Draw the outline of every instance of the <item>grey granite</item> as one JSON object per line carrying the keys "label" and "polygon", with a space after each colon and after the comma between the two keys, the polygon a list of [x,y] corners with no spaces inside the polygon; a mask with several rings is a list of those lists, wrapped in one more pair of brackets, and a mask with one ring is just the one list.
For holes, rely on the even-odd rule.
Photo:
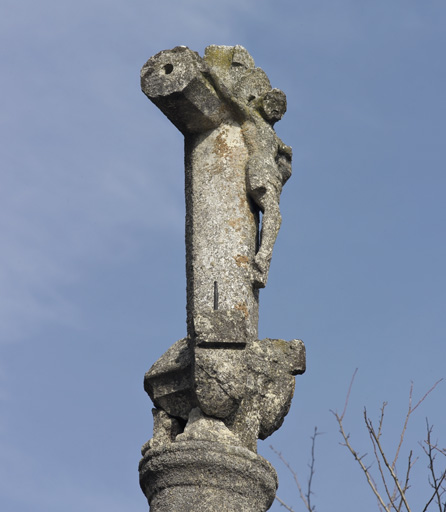
{"label": "grey granite", "polygon": [[258,339],[259,289],[266,286],[274,246],[281,223],[280,198],[282,188],[291,175],[292,150],[276,136],[274,125],[286,112],[286,95],[272,87],[266,73],[255,65],[253,58],[244,47],[211,45],[205,49],[204,58],[184,46],[160,52],[147,61],[141,72],[141,86],[144,93],[184,135],[185,146],[187,320],[187,337],[175,343],[145,374],[144,387],[155,405],[153,438],[143,446],[140,467],[140,483],[153,512],[223,511],[266,511],[271,506],[277,485],[276,475],[269,463],[256,454],[258,439],[265,439],[280,427],[289,410],[294,391],[295,375],[305,372],[305,348],[301,340]]}
{"label": "grey granite", "polygon": [[242,447],[205,440],[189,440],[185,442],[177,442],[164,448],[151,450],[140,462],[140,485],[150,505],[150,509],[159,512],[259,512],[268,510],[273,502],[277,486],[277,477],[274,468],[263,458]]}

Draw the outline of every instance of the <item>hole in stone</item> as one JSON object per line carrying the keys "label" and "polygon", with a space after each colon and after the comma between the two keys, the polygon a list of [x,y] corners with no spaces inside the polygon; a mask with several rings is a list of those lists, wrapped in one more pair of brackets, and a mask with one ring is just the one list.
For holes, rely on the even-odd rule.
{"label": "hole in stone", "polygon": [[169,63],[169,64],[164,65],[163,67],[165,74],[170,74],[173,70],[173,65]]}
{"label": "hole in stone", "polygon": [[254,100],[255,98],[255,96],[254,95],[250,95],[248,99],[248,102],[250,102]]}

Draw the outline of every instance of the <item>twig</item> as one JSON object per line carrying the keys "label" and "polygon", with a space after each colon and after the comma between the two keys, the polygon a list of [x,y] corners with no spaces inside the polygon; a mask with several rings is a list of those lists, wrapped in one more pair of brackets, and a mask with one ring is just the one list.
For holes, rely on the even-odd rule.
{"label": "twig", "polygon": [[351,391],[355,377],[358,371],[358,368],[356,368],[352,376],[352,377],[347,393],[343,411],[340,417],[341,422],[342,421],[346,413],[347,408],[350,396]]}
{"label": "twig", "polygon": [[[410,387],[408,407],[393,461],[389,460],[383,448],[381,441],[386,403],[382,405],[377,430],[372,421],[367,415],[366,409],[364,409],[364,419],[372,444],[380,475],[389,502],[387,506],[370,472],[370,466],[366,466],[363,461],[365,455],[360,456],[352,446],[350,442],[350,435],[345,432],[343,421],[347,410],[353,383],[358,369],[356,369],[350,382],[342,414],[332,411],[338,423],[340,433],[344,441],[343,445],[346,446],[360,466],[370,487],[378,500],[378,507],[382,510],[388,512],[392,511],[401,512],[403,504],[406,512],[411,512],[406,495],[409,488],[410,472],[417,459],[413,460],[413,454],[411,450],[408,459],[406,473],[404,481],[400,481],[397,474],[396,467],[404,440],[409,420],[412,414],[443,379],[438,380],[413,406],[413,382]],[[432,445],[430,439],[431,431],[428,427],[428,450],[423,447],[430,460],[430,469],[432,480],[431,486],[434,490],[434,494],[422,512],[426,512],[429,505],[435,498],[441,512],[446,512],[446,503],[441,504],[441,498],[446,491],[446,469],[439,478],[434,468],[435,456],[433,452],[437,450],[446,456],[446,450],[439,449],[437,445]],[[389,477],[393,483],[394,488],[391,494],[389,487]]]}
{"label": "twig", "polygon": [[330,411],[335,417],[338,423],[340,433],[344,440],[343,446],[346,446],[360,466],[366,478],[369,485],[376,497],[380,506],[387,512],[390,512],[389,508],[387,507],[382,498],[373,479],[370,474],[369,469],[364,464],[362,460],[365,455],[359,456],[357,452],[354,450],[349,441],[350,435],[345,432],[343,424],[343,419],[346,413],[349,401],[350,395],[354,380],[358,370],[357,367],[354,372],[348,389],[343,411],[341,415],[332,410]]}
{"label": "twig", "polygon": [[[435,498],[440,512],[444,512],[446,509],[446,504],[441,504],[441,497],[446,490],[441,488],[446,478],[446,470],[444,470],[440,477],[436,477],[435,466],[435,462],[436,456],[433,452],[437,447],[431,443],[431,436],[433,429],[429,424],[428,420],[426,418],[427,437],[425,442],[427,449],[422,445],[423,450],[427,456],[429,461],[428,467],[432,478],[432,483],[428,477],[429,482],[434,491],[422,512],[425,512],[431,503]],[[439,453],[443,453],[441,449]]]}
{"label": "twig", "polygon": [[[292,475],[298,489],[300,497],[306,508],[309,512],[316,512],[316,507],[311,505],[311,496],[313,493],[311,489],[313,480],[313,477],[315,473],[315,449],[316,437],[321,434],[315,426],[313,436],[311,436],[312,443],[311,450],[311,461],[308,467],[310,468],[310,472],[308,480],[308,484],[306,493],[304,493],[296,473],[288,462],[281,453],[274,449],[274,447],[270,445],[270,447],[285,465]],[[276,497],[280,504],[285,507],[289,510],[293,510],[288,505],[283,502],[280,498]]]}
{"label": "twig", "polygon": [[[342,420],[344,416],[346,411],[346,407],[344,407],[343,413],[341,416],[333,411],[331,411],[334,415],[337,421],[339,426],[339,430],[344,440],[346,446],[352,454],[360,466],[366,478],[369,485],[379,502],[382,507],[386,512],[390,512],[390,509],[386,505],[383,500],[375,484],[372,479],[368,468],[364,464],[362,460],[364,456],[359,456],[357,452],[354,450],[349,441],[349,435],[346,434],[344,429]],[[350,384],[349,393],[352,386]],[[346,406],[348,402],[347,400]]]}
{"label": "twig", "polygon": [[370,432],[377,445],[380,454],[382,459],[390,474],[394,482],[398,489],[401,498],[406,508],[407,512],[411,512],[411,510],[408,503],[404,492],[401,487],[399,480],[395,472],[392,464],[390,464],[383,449],[379,439],[378,439],[374,430],[372,429]]}
{"label": "twig", "polygon": [[[413,453],[411,449],[408,458],[408,462],[405,481],[403,489],[404,493],[408,490],[410,486],[409,485],[410,472],[415,463],[418,459],[417,457],[412,463],[412,457]],[[398,512],[400,512],[402,507],[403,502],[402,498],[400,498],[400,502],[398,508]]]}
{"label": "twig", "polygon": [[294,510],[285,503],[277,496],[274,498],[279,502],[281,506],[285,507],[289,512],[295,512]]}
{"label": "twig", "polygon": [[[384,471],[381,462],[381,460],[378,454],[378,450],[377,445],[373,436],[372,435],[372,431],[375,431],[371,420],[368,418],[366,408],[364,408],[364,419],[372,444],[376,461],[377,461],[379,471],[383,485],[389,500],[389,504],[393,508],[398,512],[394,502],[396,495],[396,486],[391,496],[387,483]],[[379,424],[379,428],[377,436],[379,440],[381,433],[384,411],[386,403],[384,403],[381,409],[381,416]]]}
{"label": "twig", "polygon": [[314,429],[314,434],[311,438],[312,442],[311,453],[311,462],[309,466],[310,470],[310,475],[309,475],[307,492],[306,496],[308,505],[308,510],[313,512],[316,508],[311,506],[311,495],[312,494],[311,488],[313,477],[315,473],[314,467],[315,465],[315,445],[316,437],[321,434],[317,430],[317,425]]}
{"label": "twig", "polygon": [[395,467],[397,459],[398,459],[400,450],[403,443],[405,433],[410,416],[427,397],[436,387],[444,379],[442,378],[437,381],[424,395],[417,403],[414,407],[412,407],[413,383],[411,383],[409,395],[409,402],[408,411],[406,415],[405,420],[402,431],[400,436],[400,440],[392,464],[392,470]]}
{"label": "twig", "polygon": [[[299,492],[300,497],[301,499],[304,503],[307,509],[311,512],[311,509],[308,508],[309,506],[304,494],[296,473],[292,468],[288,462],[283,456],[281,452],[278,452],[271,444],[270,447],[273,451],[279,458],[282,462],[285,465],[292,475]],[[276,499],[280,502],[282,506],[287,506],[286,504],[281,501],[277,496]]]}

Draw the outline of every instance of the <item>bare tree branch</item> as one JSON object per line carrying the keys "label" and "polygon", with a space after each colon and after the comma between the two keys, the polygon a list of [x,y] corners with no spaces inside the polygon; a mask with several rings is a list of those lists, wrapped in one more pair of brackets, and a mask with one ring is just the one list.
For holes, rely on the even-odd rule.
{"label": "bare tree branch", "polygon": [[[312,512],[307,501],[305,496],[303,490],[296,473],[290,465],[288,461],[283,457],[282,453],[277,451],[271,444],[270,447],[273,451],[287,468],[290,472],[293,478],[298,489],[299,494],[300,498],[303,502],[306,508],[310,512]],[[287,505],[276,496],[276,498],[282,506],[288,507]]]}
{"label": "bare tree branch", "polygon": [[[366,408],[364,408],[364,419],[372,444],[376,461],[377,461],[379,471],[383,485],[389,500],[388,507],[390,506],[398,512],[398,510],[394,503],[396,495],[396,485],[392,494],[391,496],[387,483],[385,475],[378,452],[378,448],[372,433],[374,429],[372,422],[368,416]],[[384,413],[386,402],[384,402],[381,410],[381,414],[379,424],[379,428],[377,436],[378,440],[381,435]]]}
{"label": "bare tree branch", "polygon": [[[359,456],[357,452],[354,450],[349,441],[349,434],[346,434],[343,424],[343,418],[346,411],[346,407],[344,407],[344,411],[340,417],[338,413],[331,411],[334,415],[337,421],[339,426],[339,430],[344,440],[344,444],[349,450],[353,456],[360,466],[366,478],[369,485],[379,502],[384,511],[389,512],[391,511],[386,505],[378,490],[376,485],[371,477],[370,473],[368,469],[364,464],[362,460],[364,456]],[[350,384],[349,391],[350,393],[351,386]],[[345,404],[348,405],[348,399]]]}
{"label": "bare tree branch", "polygon": [[[432,480],[428,479],[429,482],[434,491],[422,512],[425,512],[434,499],[435,499],[440,512],[444,512],[446,509],[446,502],[442,504],[441,501],[441,496],[444,494],[445,490],[442,486],[446,478],[446,468],[438,478],[436,474],[435,465],[436,454],[434,452],[437,447],[437,444],[432,444],[431,440],[431,436],[433,429],[429,424],[428,420],[426,419],[427,436],[424,444],[428,447],[422,446],[423,450],[427,456],[429,461],[428,466]],[[442,450],[438,451],[444,454]]]}
{"label": "bare tree branch", "polygon": [[352,377],[347,393],[343,411],[340,417],[341,422],[342,421],[345,415],[347,408],[350,396],[351,391],[355,377],[358,371],[358,368],[356,368],[352,376]]}
{"label": "bare tree branch", "polygon": [[[300,498],[309,512],[316,512],[316,507],[311,504],[311,495],[313,494],[312,487],[313,477],[315,473],[315,451],[316,437],[323,433],[318,432],[317,427],[315,427],[313,436],[311,436],[312,443],[311,450],[311,461],[309,465],[310,472],[307,485],[307,489],[305,493],[304,492],[297,476],[297,474],[292,468],[288,461],[283,456],[283,455],[270,445],[270,447],[291,473],[298,489]],[[289,510],[293,509],[284,503],[280,498],[276,497],[280,504]]]}
{"label": "bare tree branch", "polygon": [[[418,458],[413,458],[413,450],[409,451],[404,477],[400,480],[397,469],[402,464],[399,460],[410,418],[413,413],[424,401],[443,379],[438,380],[413,406],[413,382],[410,386],[408,407],[397,443],[395,454],[392,460],[388,458],[382,443],[384,420],[387,402],[383,403],[380,411],[377,429],[364,407],[364,422],[372,444],[374,457],[377,464],[372,472],[372,464],[366,466],[365,459],[367,453],[360,455],[352,446],[349,433],[345,431],[344,422],[354,381],[358,370],[356,368],[349,385],[343,409],[341,414],[332,410],[330,412],[335,416],[343,442],[339,443],[348,449],[362,470],[369,486],[377,499],[377,505],[380,512],[411,512],[407,495],[410,479],[411,471]],[[420,443],[428,459],[428,481],[433,491],[422,512],[427,512],[430,506],[436,504],[439,512],[446,512],[446,467],[439,472],[436,458],[438,454],[446,456],[446,449],[438,447],[438,441],[432,442],[432,433],[433,429],[426,418],[427,435],[424,443]],[[307,490],[303,490],[296,473],[285,458],[271,446],[271,448],[285,465],[292,475],[298,489],[300,498],[308,512],[316,512],[316,508],[311,502],[313,493],[312,488],[315,471],[315,451],[316,437],[320,434],[315,426],[312,441]],[[295,512],[292,508],[280,499],[276,497],[281,506],[285,507],[290,512]],[[373,477],[378,471],[381,482],[378,486]],[[385,497],[390,501],[386,504]]]}
{"label": "bare tree branch", "polygon": [[413,387],[413,382],[411,383],[409,395],[409,400],[408,411],[406,415],[405,420],[402,431],[400,436],[400,440],[392,464],[392,469],[394,469],[396,464],[397,458],[398,460],[400,450],[403,443],[405,432],[407,428],[408,423],[410,416],[427,397],[437,386],[444,379],[442,378],[437,381],[423,396],[417,403],[414,407],[412,407]]}
{"label": "bare tree branch", "polygon": [[290,507],[277,496],[274,498],[279,502],[281,506],[285,507],[289,512],[295,512],[294,509],[293,509]]}
{"label": "bare tree branch", "polygon": [[[411,449],[408,457],[408,461],[406,473],[405,481],[403,489],[404,493],[408,490],[410,486],[409,487],[410,472],[417,459],[416,457],[413,463],[412,461],[412,457],[413,453]],[[398,512],[400,512],[403,504],[403,500],[401,497],[400,500],[398,508]]]}
{"label": "bare tree branch", "polygon": [[309,466],[310,470],[310,475],[309,475],[307,492],[306,496],[308,505],[308,510],[315,511],[315,507],[311,505],[311,496],[313,493],[311,489],[312,482],[315,471],[314,467],[315,465],[315,445],[316,437],[321,434],[317,430],[317,426],[315,426],[313,436],[311,437],[312,441],[311,454],[311,462]]}
{"label": "bare tree branch", "polygon": [[[413,383],[411,383],[409,394],[409,403],[393,460],[389,460],[381,441],[383,430],[386,402],[384,402],[381,408],[377,430],[364,408],[364,420],[373,448],[375,458],[382,485],[389,502],[385,504],[383,496],[371,473],[371,466],[366,466],[363,460],[366,455],[361,455],[351,446],[350,435],[345,432],[343,421],[346,413],[354,379],[357,373],[356,369],[351,380],[348,390],[342,414],[332,411],[337,421],[343,441],[342,445],[346,446],[360,466],[366,478],[369,485],[378,501],[378,506],[381,511],[390,512],[401,512],[404,506],[405,512],[412,512],[406,495],[409,488],[410,472],[417,459],[413,459],[413,451],[409,453],[404,481],[398,478],[396,467],[401,451],[410,418],[412,414],[443,379],[438,380],[413,406]],[[423,512],[425,512],[434,499],[441,512],[446,512],[446,502],[442,504],[441,499],[446,492],[446,470],[439,476],[434,467],[435,451],[446,455],[446,450],[439,449],[437,445],[431,443],[431,431],[428,427],[427,443],[428,447],[424,449],[430,461],[429,469],[430,473],[429,481],[434,490],[434,494],[426,505]],[[390,481],[393,488],[391,492]]]}
{"label": "bare tree branch", "polygon": [[382,459],[392,478],[395,485],[396,485],[401,498],[406,508],[407,512],[411,512],[411,510],[408,503],[404,492],[402,488],[398,478],[395,472],[393,464],[390,464],[383,449],[379,439],[377,437],[373,427],[369,431],[376,443],[380,454]]}

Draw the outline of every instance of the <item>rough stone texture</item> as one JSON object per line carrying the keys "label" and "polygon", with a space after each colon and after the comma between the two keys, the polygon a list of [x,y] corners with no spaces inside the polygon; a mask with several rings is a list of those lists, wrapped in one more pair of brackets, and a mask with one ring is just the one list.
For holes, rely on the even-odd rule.
{"label": "rough stone texture", "polygon": [[293,340],[289,342],[278,339],[266,339],[255,341],[249,348],[247,360],[247,371],[248,377],[245,397],[229,428],[241,438],[246,446],[255,451],[257,439],[265,439],[278,429],[282,424],[291,404],[295,388],[295,375],[304,374],[306,366],[305,346],[301,340]]}
{"label": "rough stone texture", "polygon": [[[191,366],[188,354],[186,340],[181,340],[175,344],[158,360],[145,377],[145,388],[155,405],[167,413],[172,420],[181,423],[166,427],[166,419],[162,425],[155,418],[154,437],[175,440],[165,434],[166,429],[181,433],[185,424],[184,420],[189,420],[186,429],[191,432],[191,411],[198,406],[205,415],[217,418],[230,430],[240,444],[255,452],[257,439],[265,439],[281,426],[290,406],[294,391],[295,375],[305,373],[305,347],[301,340],[286,341],[277,339],[266,339],[253,341],[244,349],[217,349],[195,348],[195,366]],[[196,388],[195,395],[193,391],[194,384]]]}
{"label": "rough stone texture", "polygon": [[222,121],[225,111],[225,107],[207,79],[208,68],[198,54],[185,47],[180,46],[170,50],[162,51],[150,59],[143,67],[141,71],[141,85],[144,92],[172,122],[183,134],[200,133],[217,127]]}
{"label": "rough stone texture", "polygon": [[274,468],[263,458],[242,447],[202,440],[196,441],[190,440],[186,442],[177,442],[166,448],[151,451],[144,456],[140,463],[140,485],[150,504],[150,509],[159,512],[258,512],[268,510],[273,502],[277,486],[277,478]]}
{"label": "rough stone texture", "polygon": [[281,223],[279,203],[282,187],[291,175],[292,150],[277,137],[273,127],[286,112],[286,96],[281,90],[273,89],[265,72],[255,66],[253,58],[242,46],[207,46],[203,58],[184,46],[158,53],[143,66],[141,73],[141,89],[185,136],[185,149],[187,316],[187,337],[175,343],[145,374],[144,387],[155,405],[153,438],[143,446],[139,480],[153,512],[176,511],[266,511],[273,501],[277,483],[274,469],[256,453],[258,439],[265,439],[280,427],[289,409],[294,391],[295,375],[305,372],[305,348],[301,340],[258,339],[259,289],[266,285],[274,246]]}
{"label": "rough stone texture", "polygon": [[192,359],[192,353],[188,345],[188,340],[185,338],[178,341],[168,349],[168,350],[152,367],[146,374],[144,380],[144,388],[152,400],[155,406],[165,411],[172,416],[187,420],[193,403],[193,387],[191,379]]}
{"label": "rough stone texture", "polygon": [[[188,298],[188,335],[193,336],[200,334],[196,342],[203,343],[222,330],[225,338],[218,341],[239,342],[257,338],[258,310],[258,292],[252,285],[250,262],[255,258],[258,218],[247,195],[245,169],[249,158],[240,126],[234,122],[222,124],[212,131],[192,137],[186,137],[186,185],[186,243]],[[204,324],[203,318],[207,319],[207,329]],[[240,330],[244,336],[241,340]]]}
{"label": "rough stone texture", "polygon": [[[204,60],[184,46],[158,53],[145,64],[141,72],[141,83],[143,91],[185,135],[186,195],[186,236],[188,335],[194,337],[196,316],[202,315],[212,319],[211,311],[219,309],[232,313],[240,312],[245,316],[240,322],[249,338],[257,339],[258,309],[258,288],[266,285],[273,248],[281,222],[279,203],[282,187],[291,174],[291,149],[278,138],[273,128],[274,123],[282,117],[286,109],[286,96],[281,90],[273,89],[264,71],[255,67],[253,59],[243,47],[213,46],[206,48]],[[225,337],[232,342],[240,341],[238,334],[240,327],[234,328],[235,322],[228,318]],[[205,342],[206,334],[199,324],[199,342]],[[259,211],[263,213],[261,235],[259,231]]]}

